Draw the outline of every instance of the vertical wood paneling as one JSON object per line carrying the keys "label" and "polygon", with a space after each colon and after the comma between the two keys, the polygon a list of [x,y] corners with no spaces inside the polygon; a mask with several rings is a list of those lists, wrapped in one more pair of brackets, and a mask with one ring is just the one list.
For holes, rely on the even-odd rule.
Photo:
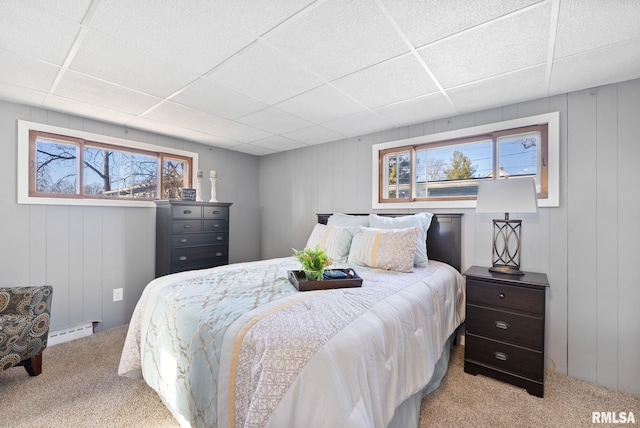
{"label": "vertical wood paneling", "polygon": [[102,260],[103,268],[102,277],[103,281],[102,296],[102,320],[101,329],[109,328],[119,324],[119,320],[123,319],[126,307],[124,301],[113,302],[113,289],[120,288],[126,288],[127,257],[126,246],[126,211],[119,209],[106,206],[103,210],[102,239],[103,251]]}
{"label": "vertical wood paneling", "polygon": [[70,245],[69,238],[70,234],[69,211],[69,207],[65,206],[47,206],[46,215],[46,238],[45,242],[46,252],[46,267],[47,271],[46,282],[53,287],[55,295],[55,306],[52,302],[51,315],[52,319],[55,318],[60,325],[68,325],[70,318],[70,266],[69,251]]}
{"label": "vertical wood paneling", "polygon": [[84,273],[83,232],[83,207],[69,207],[69,263],[69,317],[68,324],[75,325],[82,323],[84,319],[83,300],[84,302],[84,284],[83,279]]}
{"label": "vertical wood paneling", "polygon": [[103,316],[102,300],[103,300],[103,230],[103,207],[83,207],[84,212],[82,225],[83,233],[82,239],[83,259],[83,293],[82,297],[83,321],[95,321],[102,320]]}
{"label": "vertical wood paneling", "polygon": [[[640,156],[640,79],[619,84],[618,99],[618,215],[617,223],[618,229],[618,294],[617,329],[619,341],[618,354],[618,384],[620,390],[640,395],[640,320],[640,312],[638,306],[640,299],[640,282],[638,278],[638,265],[640,261],[638,246],[640,239],[640,200],[639,196],[640,178],[638,171],[638,162]],[[616,317],[612,312],[609,317]]]}
{"label": "vertical wood paneling", "polygon": [[597,328],[597,375],[596,380],[599,384],[616,389],[618,385],[618,319],[609,315],[618,312],[617,298],[618,294],[618,283],[617,270],[611,268],[617,265],[618,219],[618,196],[617,173],[618,169],[617,108],[617,84],[597,88],[597,120],[596,124],[597,140],[596,156],[597,162],[597,181],[596,185],[597,205],[597,223],[595,232],[597,245],[597,308],[596,312]]}
{"label": "vertical wood paneling", "polygon": [[595,190],[597,182],[596,137],[596,98],[590,89],[570,94],[568,113],[569,134],[568,161],[569,187],[568,262],[569,281],[568,286],[568,327],[569,331],[568,362],[569,375],[595,382],[597,348],[596,331],[597,289],[596,274],[597,258],[595,232],[597,203]]}

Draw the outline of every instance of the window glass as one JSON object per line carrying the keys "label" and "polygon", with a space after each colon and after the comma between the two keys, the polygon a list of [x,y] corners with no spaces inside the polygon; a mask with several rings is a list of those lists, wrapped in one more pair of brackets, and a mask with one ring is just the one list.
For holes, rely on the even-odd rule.
{"label": "window glass", "polygon": [[411,157],[409,151],[392,152],[384,156],[385,174],[384,198],[391,199],[409,199],[411,196]]}
{"label": "window glass", "polygon": [[78,145],[70,142],[66,142],[45,138],[36,138],[35,149],[36,164],[35,185],[36,191],[40,193],[74,195],[78,192],[78,170],[77,165],[78,151]]}
{"label": "window glass", "polygon": [[516,176],[521,177],[539,177],[540,170],[539,153],[538,148],[540,145],[540,132],[530,132],[522,134],[505,136],[498,138],[499,166],[500,173],[506,177],[512,177]]}
{"label": "window glass", "polygon": [[164,157],[162,165],[162,175],[163,179],[162,188],[162,199],[182,199],[182,191],[188,183],[187,178],[189,175],[189,169],[188,164],[185,160],[176,158]]}

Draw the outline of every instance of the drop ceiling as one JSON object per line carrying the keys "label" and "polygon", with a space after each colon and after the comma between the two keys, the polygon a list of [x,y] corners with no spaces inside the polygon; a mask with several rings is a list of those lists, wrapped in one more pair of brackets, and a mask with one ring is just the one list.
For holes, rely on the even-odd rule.
{"label": "drop ceiling", "polygon": [[640,78],[640,1],[628,0],[422,0],[188,0],[3,0],[0,4],[0,99],[36,106],[260,156],[412,124],[636,78]]}

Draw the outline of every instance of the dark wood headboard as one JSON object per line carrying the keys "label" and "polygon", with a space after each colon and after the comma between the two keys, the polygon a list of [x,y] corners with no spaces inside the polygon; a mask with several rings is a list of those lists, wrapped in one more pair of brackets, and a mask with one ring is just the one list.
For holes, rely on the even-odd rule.
{"label": "dark wood headboard", "polygon": [[[427,235],[427,254],[429,259],[440,261],[449,264],[461,272],[461,219],[463,214],[434,214]],[[331,214],[317,214],[318,222],[326,225],[328,218]],[[400,216],[411,215],[406,213],[402,214],[386,214],[378,213],[378,215],[395,217]],[[368,214],[349,214],[352,215],[369,215]]]}

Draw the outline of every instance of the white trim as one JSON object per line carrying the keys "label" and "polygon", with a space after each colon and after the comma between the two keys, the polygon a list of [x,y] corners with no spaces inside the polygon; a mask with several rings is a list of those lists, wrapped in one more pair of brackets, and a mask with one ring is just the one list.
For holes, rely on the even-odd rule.
{"label": "white trim", "polygon": [[29,132],[33,130],[89,140],[108,144],[157,152],[172,154],[185,157],[193,158],[192,173],[192,183],[197,183],[198,153],[184,150],[113,137],[33,122],[18,120],[17,175],[17,204],[63,205],[86,206],[144,207],[155,207],[155,203],[151,201],[145,201],[105,199],[87,199],[33,197],[29,196]]}
{"label": "white trim", "polygon": [[559,112],[553,112],[544,114],[456,130],[376,144],[372,146],[372,208],[377,210],[384,209],[446,208],[475,208],[476,200],[426,201],[382,203],[378,202],[379,186],[379,152],[386,149],[460,138],[507,129],[529,126],[539,124],[548,124],[548,198],[538,199],[538,207],[559,207],[559,201],[560,162],[559,149],[560,145]]}

